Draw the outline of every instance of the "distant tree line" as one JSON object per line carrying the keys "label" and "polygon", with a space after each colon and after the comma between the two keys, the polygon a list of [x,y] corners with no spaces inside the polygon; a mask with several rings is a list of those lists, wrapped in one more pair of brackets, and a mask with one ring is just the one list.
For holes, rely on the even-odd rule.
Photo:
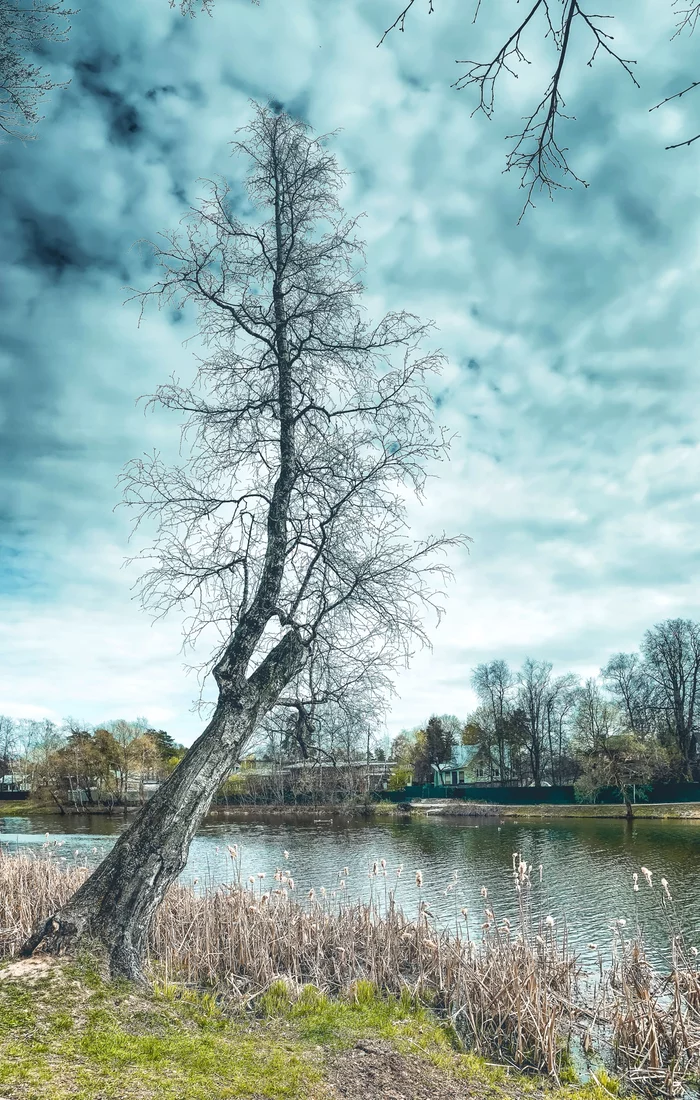
{"label": "distant tree line", "polygon": [[60,726],[49,720],[16,719],[0,715],[0,781],[8,788],[14,785],[28,787],[34,795],[62,804],[66,801],[88,806],[92,804],[110,805],[127,803],[129,791],[143,792],[144,782],[162,780],[171,772],[186,751],[165,731],[151,728],[145,720],[127,721],[122,719],[91,727],[68,720]]}
{"label": "distant tree line", "polygon": [[392,756],[405,771],[410,768],[416,782],[431,782],[433,765],[449,759],[456,744],[478,745],[487,781],[510,785],[575,784],[582,797],[593,797],[603,787],[616,787],[628,802],[631,790],[657,780],[699,781],[700,761],[698,754],[698,681],[700,673],[700,624],[686,619],[668,619],[646,631],[638,652],[613,654],[597,676],[583,682],[573,672],[554,677],[552,662],[527,659],[518,671],[499,659],[480,664],[472,671],[471,682],[480,704],[464,723],[453,716],[432,717],[425,727],[401,732],[392,744]]}
{"label": "distant tree line", "polygon": [[[294,699],[276,709],[261,726],[254,747],[220,789],[220,799],[248,803],[275,803],[282,802],[320,804],[351,799],[367,793],[368,775],[365,765],[386,761],[386,751],[378,746],[375,731],[379,704],[375,697],[354,694],[319,705]],[[145,719],[113,721],[92,727],[69,719],[60,725],[50,720],[17,719],[0,715],[0,784],[30,787],[33,795],[48,802],[106,805],[122,805],[146,783],[165,779],[187,751],[165,731],[151,728]],[[378,770],[374,767],[371,775],[376,786]]]}

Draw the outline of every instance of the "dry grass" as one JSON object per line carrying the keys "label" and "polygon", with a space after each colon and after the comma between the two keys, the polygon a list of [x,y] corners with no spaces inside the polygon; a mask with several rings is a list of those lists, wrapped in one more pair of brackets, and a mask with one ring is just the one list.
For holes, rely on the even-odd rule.
{"label": "dry grass", "polygon": [[[585,1051],[608,1051],[610,1060],[636,1088],[658,1095],[676,1096],[683,1082],[700,1073],[700,980],[696,956],[684,944],[667,884],[654,888],[668,922],[671,950],[669,974],[659,975],[647,961],[639,928],[627,939],[623,921],[615,925],[611,964],[605,969],[601,955],[595,980],[586,974],[563,929],[533,910],[532,868],[514,855],[512,873],[519,914],[513,924],[495,914],[486,888],[482,889],[483,911],[475,921],[462,909],[453,932],[437,926],[425,902],[420,901],[418,917],[410,919],[394,901],[401,868],[390,874],[381,861],[371,871],[375,885],[370,902],[350,902],[341,871],[336,890],[298,898],[291,876],[281,868],[269,884],[262,875],[241,882],[239,851],[234,847],[231,852],[232,883],[201,892],[178,884],[172,888],[158,914],[151,940],[151,965],[161,981],[211,987],[237,1005],[252,1006],[282,988],[291,996],[310,983],[325,993],[351,995],[369,983],[384,995],[408,996],[433,1005],[478,1054],[542,1071],[559,1080],[570,1037],[576,1032]],[[0,854],[0,955],[14,955],[34,926],[63,904],[88,873],[87,868],[60,865],[50,849],[39,856]]]}

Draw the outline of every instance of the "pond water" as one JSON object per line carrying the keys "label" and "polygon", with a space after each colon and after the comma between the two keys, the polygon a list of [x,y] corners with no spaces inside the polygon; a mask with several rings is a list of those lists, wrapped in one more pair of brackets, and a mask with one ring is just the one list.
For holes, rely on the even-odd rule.
{"label": "pond water", "polygon": [[[611,921],[623,917],[631,927],[640,922],[652,955],[661,961],[668,941],[669,908],[661,905],[660,877],[668,879],[674,909],[690,943],[700,947],[700,821],[609,820],[562,819],[542,822],[489,819],[439,818],[412,820],[318,822],[261,815],[244,819],[211,817],[203,825],[194,839],[183,881],[218,884],[233,881],[233,866],[227,845],[240,847],[242,877],[265,875],[256,880],[256,889],[270,889],[276,868],[284,866],[295,881],[295,890],[301,898],[311,889],[335,892],[342,877],[348,898],[375,898],[383,907],[386,891],[396,888],[396,901],[409,913],[415,913],[419,899],[415,871],[422,871],[421,896],[441,923],[454,924],[462,907],[469,907],[472,932],[479,932],[483,903],[480,890],[485,885],[497,915],[513,917],[517,911],[512,874],[512,858],[515,851],[533,865],[535,905],[540,912],[567,924],[570,941],[585,952],[591,942],[605,950],[611,940]],[[55,858],[83,866],[98,863],[124,825],[120,818],[85,817],[0,818],[0,842],[6,851],[28,849],[39,853],[47,843]],[[654,888],[649,890],[640,872],[641,865],[653,871]],[[387,876],[371,874],[374,862],[386,861]],[[640,891],[632,891],[632,875],[639,872]],[[445,892],[457,872],[457,887]],[[536,869],[543,864],[541,886]]]}

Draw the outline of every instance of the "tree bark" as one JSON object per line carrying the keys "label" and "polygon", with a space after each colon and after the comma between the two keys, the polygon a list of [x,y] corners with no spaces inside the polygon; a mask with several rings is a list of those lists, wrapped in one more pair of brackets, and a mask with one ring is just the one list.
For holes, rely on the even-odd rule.
{"label": "tree bark", "polygon": [[131,825],[120,837],[111,852],[62,909],[49,918],[23,946],[22,955],[38,953],[60,954],[75,951],[80,944],[94,946],[105,955],[112,975],[144,982],[143,959],[153,917],[167,890],[185,867],[192,837],[209,808],[213,795],[226,777],[263,714],[270,708],[282,687],[298,669],[304,657],[304,646],[299,636],[292,632],[284,636],[244,685],[238,696],[222,691],[211,722],[172,774],[140,811]]}

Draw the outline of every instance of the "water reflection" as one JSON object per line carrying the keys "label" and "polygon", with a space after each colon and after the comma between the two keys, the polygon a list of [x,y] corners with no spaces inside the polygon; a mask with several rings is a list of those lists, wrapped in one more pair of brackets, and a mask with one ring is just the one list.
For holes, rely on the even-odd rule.
{"label": "water reflection", "polygon": [[[682,924],[700,947],[700,821],[637,821],[630,826],[623,820],[565,820],[541,822],[488,819],[478,822],[453,819],[323,822],[301,822],[295,818],[266,817],[241,819],[209,818],[195,838],[183,880],[219,883],[232,880],[232,864],[227,845],[240,845],[244,877],[264,872],[268,884],[278,866],[286,865],[300,895],[312,888],[337,891],[341,871],[347,866],[346,896],[383,899],[387,888],[396,888],[397,901],[409,912],[415,911],[418,899],[414,872],[422,870],[422,895],[441,922],[454,922],[463,906],[469,907],[474,932],[479,928],[482,908],[481,887],[486,886],[496,913],[513,917],[516,910],[511,871],[514,851],[534,866],[535,904],[543,914],[568,923],[571,942],[584,950],[589,942],[608,944],[612,919],[623,917],[631,924],[639,920],[658,958],[667,941],[667,916],[660,906],[658,880],[667,877]],[[48,842],[57,858],[89,865],[100,860],[124,825],[123,819],[84,816],[67,818],[0,818],[0,839],[6,848],[38,850]],[[643,882],[638,895],[632,892],[632,874],[643,865],[653,869],[656,888],[650,892]],[[371,874],[372,865],[385,859],[388,873]],[[459,885],[446,893],[455,871]],[[543,866],[541,886],[536,868]]]}

